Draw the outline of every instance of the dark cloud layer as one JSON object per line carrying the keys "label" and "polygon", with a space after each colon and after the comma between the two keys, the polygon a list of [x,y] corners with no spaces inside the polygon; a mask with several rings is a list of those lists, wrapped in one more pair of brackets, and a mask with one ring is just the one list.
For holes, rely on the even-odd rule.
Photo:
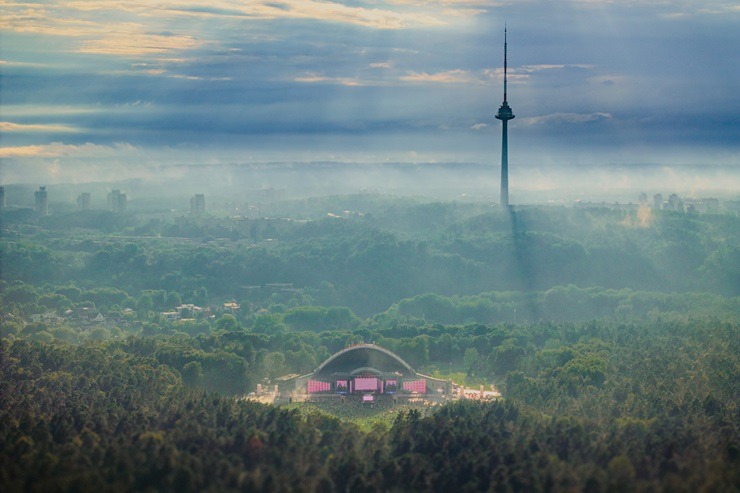
{"label": "dark cloud layer", "polygon": [[245,5],[226,0],[207,5],[190,2],[166,2],[159,10],[132,2],[125,11],[112,4],[106,9],[81,11],[61,1],[53,13],[62,19],[30,18],[25,5],[7,6],[0,61],[3,180],[13,180],[13,170],[34,160],[72,166],[76,159],[114,159],[121,164],[155,154],[159,159],[181,160],[183,154],[166,150],[188,148],[188,160],[208,162],[286,156],[286,160],[342,158],[361,161],[378,159],[491,162],[497,156],[499,127],[492,117],[500,103],[503,22],[509,22],[510,100],[517,117],[511,124],[512,162],[592,163],[673,161],[738,166],[740,153],[739,91],[740,61],[737,29],[740,9],[725,1],[691,2],[523,1],[505,5],[477,2],[284,2],[280,9],[266,1]]}

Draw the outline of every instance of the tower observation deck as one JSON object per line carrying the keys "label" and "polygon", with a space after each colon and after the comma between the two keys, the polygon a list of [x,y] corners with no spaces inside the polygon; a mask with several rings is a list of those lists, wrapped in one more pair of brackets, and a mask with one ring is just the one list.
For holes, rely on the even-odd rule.
{"label": "tower observation deck", "polygon": [[508,121],[515,118],[515,116],[507,101],[507,30],[505,27],[504,58],[504,96],[503,101],[495,117],[502,121],[502,144],[501,167],[501,177],[500,202],[502,206],[509,206],[508,175],[508,134],[507,127]]}

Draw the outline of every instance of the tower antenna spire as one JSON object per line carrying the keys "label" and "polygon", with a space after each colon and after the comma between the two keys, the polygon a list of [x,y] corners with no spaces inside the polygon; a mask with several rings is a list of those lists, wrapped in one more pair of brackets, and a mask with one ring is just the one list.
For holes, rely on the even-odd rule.
{"label": "tower antenna spire", "polygon": [[503,103],[507,102],[507,28],[505,22],[505,31],[504,54],[504,96]]}
{"label": "tower antenna spire", "polygon": [[501,205],[509,206],[508,168],[508,121],[515,118],[515,116],[507,101],[507,29],[505,24],[504,59],[504,98],[502,103],[495,118],[502,121],[502,144],[501,167],[501,188],[500,197]]}

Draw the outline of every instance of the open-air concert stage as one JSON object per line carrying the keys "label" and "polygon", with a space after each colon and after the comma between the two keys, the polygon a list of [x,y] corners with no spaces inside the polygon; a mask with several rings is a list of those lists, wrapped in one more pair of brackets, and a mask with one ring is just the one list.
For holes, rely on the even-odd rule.
{"label": "open-air concert stage", "polygon": [[286,379],[279,383],[280,393],[283,397],[289,396],[294,400],[343,400],[350,399],[370,403],[380,399],[409,400],[420,399],[438,401],[449,399],[452,395],[452,382],[417,373],[410,365],[397,355],[388,350],[374,344],[358,344],[343,349],[324,361],[313,373]]}

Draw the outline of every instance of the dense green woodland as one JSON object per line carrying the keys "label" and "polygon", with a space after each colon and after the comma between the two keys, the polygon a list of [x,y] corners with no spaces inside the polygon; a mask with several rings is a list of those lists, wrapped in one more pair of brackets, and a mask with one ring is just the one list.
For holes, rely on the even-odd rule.
{"label": "dense green woodland", "polygon": [[[271,219],[174,217],[166,212],[137,212],[121,215],[96,210],[40,217],[25,209],[3,211],[0,245],[0,491],[580,491],[709,492],[740,491],[740,218],[730,216],[551,208],[495,210],[481,203],[442,204],[367,195],[265,204]],[[335,409],[310,406],[273,407],[239,399],[245,394],[288,373],[306,373],[346,345],[370,340],[399,354],[419,371],[462,379],[471,385],[494,383],[505,396],[495,403],[455,402],[435,408],[399,409],[382,404]]]}
{"label": "dense green woodland", "polygon": [[[105,287],[120,289],[134,297],[147,288],[178,292],[186,302],[205,301],[209,296],[263,301],[244,287],[289,282],[305,296],[297,303],[324,306],[347,306],[363,318],[385,310],[401,300],[428,293],[449,296],[470,296],[485,292],[536,292],[567,285],[658,292],[705,292],[728,296],[740,296],[740,218],[734,216],[681,214],[658,211],[646,219],[634,212],[593,209],[535,208],[506,212],[475,204],[420,204],[389,200],[386,206],[353,198],[346,204],[330,201],[305,204],[306,212],[364,206],[372,212],[312,220],[277,219],[245,220],[222,218],[163,218],[161,214],[120,216],[100,210],[41,217],[29,226],[16,210],[4,213],[5,237],[1,252],[3,279],[39,284],[63,284],[71,282],[82,288]],[[532,307],[521,306],[518,320],[549,318]],[[35,234],[25,233],[33,225]]]}
{"label": "dense green woodland", "polygon": [[[602,323],[511,328],[513,339],[529,341],[518,356],[502,342],[486,357],[509,368],[503,373],[507,397],[497,403],[456,402],[426,413],[402,412],[388,425],[361,432],[355,424],[314,411],[276,408],[212,394],[196,387],[186,367],[192,362],[203,362],[204,354],[232,354],[245,365],[223,371],[247,372],[255,357],[253,338],[231,336],[188,338],[173,336],[78,344],[3,341],[0,353],[0,481],[8,491],[292,491],[736,491],[740,483],[740,439],[737,380],[740,349],[737,323],[706,320],[661,320],[649,324],[626,326]],[[488,329],[480,327],[476,330],[487,337]]]}

